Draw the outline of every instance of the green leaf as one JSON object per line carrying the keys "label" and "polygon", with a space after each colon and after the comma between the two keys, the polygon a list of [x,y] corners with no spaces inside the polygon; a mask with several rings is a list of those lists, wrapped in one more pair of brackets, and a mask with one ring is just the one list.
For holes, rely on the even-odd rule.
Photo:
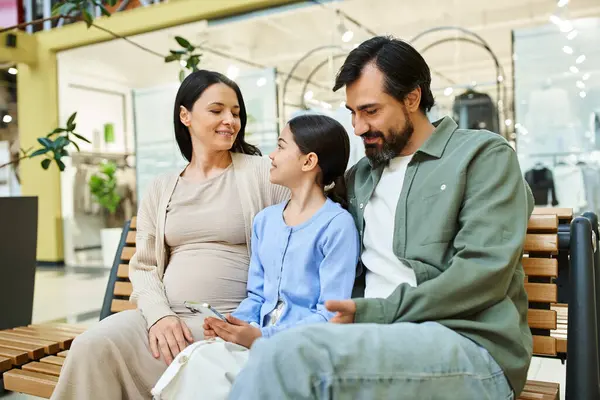
{"label": "green leaf", "polygon": [[59,168],[59,169],[61,172],[65,170],[66,166],[65,165],[60,159],[56,159],[56,162]]}
{"label": "green leaf", "polygon": [[77,152],[80,152],[81,151],[79,146],[76,142],[71,140],[72,141],[70,141],[72,145],[76,148]]}
{"label": "green leaf", "polygon": [[188,53],[186,50],[169,50],[171,54],[176,55],[184,55]]}
{"label": "green leaf", "polygon": [[47,170],[49,168],[51,161],[51,159],[45,159],[41,161],[41,165],[44,170]]}
{"label": "green leaf", "polygon": [[70,141],[65,137],[64,136],[60,136],[54,143],[54,149],[57,150],[62,149],[67,145],[68,145]]}
{"label": "green leaf", "polygon": [[46,148],[51,149],[55,146],[54,145],[53,141],[47,138],[38,138],[37,140],[40,144]]}
{"label": "green leaf", "polygon": [[180,36],[176,36],[175,39],[181,47],[189,49],[191,52],[194,48],[188,40]]}
{"label": "green leaf", "polygon": [[184,70],[180,70],[179,74],[179,78],[180,82],[183,82],[184,78],[185,80],[186,75]]}
{"label": "green leaf", "polygon": [[83,142],[91,143],[88,139],[83,136],[80,135],[74,132],[73,131],[73,135],[80,140],[85,141]]}
{"label": "green leaf", "polygon": [[63,128],[56,128],[45,137],[49,137],[57,134],[60,133],[66,132],[67,130]]}
{"label": "green leaf", "polygon": [[71,126],[74,126],[75,118],[76,118],[77,112],[74,112],[69,118],[67,121],[66,126],[67,124],[67,129],[65,129],[71,131],[75,128],[71,128]]}
{"label": "green leaf", "polygon": [[86,9],[85,9],[83,10],[82,11],[82,16],[84,21],[85,21],[88,28],[92,25],[93,21],[93,17],[91,13]]}
{"label": "green leaf", "polygon": [[116,5],[117,4],[117,0],[107,0],[108,5],[112,7]]}
{"label": "green leaf", "polygon": [[99,7],[101,11],[101,13],[105,16],[110,17],[111,15],[111,14],[106,8],[104,5],[100,4]]}
{"label": "green leaf", "polygon": [[46,154],[46,153],[51,150],[48,148],[42,148],[37,150],[31,154],[30,153],[29,158],[32,158],[41,155]]}
{"label": "green leaf", "polygon": [[172,54],[170,55],[165,57],[164,61],[167,63],[174,61],[179,60],[180,56],[178,55]]}

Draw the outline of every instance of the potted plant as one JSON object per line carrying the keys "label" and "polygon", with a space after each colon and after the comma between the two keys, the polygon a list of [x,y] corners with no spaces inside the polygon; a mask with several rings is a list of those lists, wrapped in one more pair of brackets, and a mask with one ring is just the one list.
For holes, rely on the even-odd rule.
{"label": "potted plant", "polygon": [[121,227],[123,223],[121,216],[122,206],[121,208],[122,197],[118,191],[118,184],[116,176],[117,166],[114,162],[104,162],[100,165],[99,172],[91,176],[88,185],[94,201],[100,205],[105,213],[106,217],[106,228],[101,229],[101,241],[103,261],[103,265],[110,268],[119,243],[122,231]]}

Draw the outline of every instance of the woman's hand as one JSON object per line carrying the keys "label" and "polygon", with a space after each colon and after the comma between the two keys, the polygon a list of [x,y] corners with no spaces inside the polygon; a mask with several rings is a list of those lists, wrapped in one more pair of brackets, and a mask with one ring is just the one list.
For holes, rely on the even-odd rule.
{"label": "woman's hand", "polygon": [[152,326],[149,331],[149,343],[153,356],[158,359],[162,355],[167,365],[170,365],[174,358],[190,344],[194,342],[192,334],[188,326],[176,316],[168,316],[161,319]]}
{"label": "woman's hand", "polygon": [[226,341],[238,344],[247,348],[250,348],[255,340],[262,336],[260,329],[253,326],[228,314],[226,317],[227,322],[221,320],[213,317],[209,317],[205,319],[205,323],[222,339]]}
{"label": "woman's hand", "polygon": [[205,319],[203,323],[204,333],[204,340],[213,339],[217,337],[217,335],[210,325],[208,321],[207,322],[208,318],[206,319]]}

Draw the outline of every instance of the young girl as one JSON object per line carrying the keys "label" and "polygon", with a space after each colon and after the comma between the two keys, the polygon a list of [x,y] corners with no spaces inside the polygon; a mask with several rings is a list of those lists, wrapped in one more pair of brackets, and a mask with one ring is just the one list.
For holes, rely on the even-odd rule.
{"label": "young girl", "polygon": [[247,286],[248,295],[232,315],[227,315],[226,321],[210,317],[204,320],[205,338],[213,338],[190,345],[177,357],[156,385],[152,393],[158,399],[215,399],[226,398],[234,379],[248,358],[248,350],[258,338],[266,338],[297,325],[327,322],[334,314],[325,309],[325,301],[350,298],[355,277],[355,270],[359,255],[359,239],[353,219],[345,209],[345,190],[343,179],[349,156],[349,138],[344,128],[334,119],[319,115],[304,115],[291,119],[280,135],[277,148],[270,156],[272,163],[270,178],[272,183],[285,186],[291,190],[291,200],[266,208],[255,217],[251,242],[252,250]]}

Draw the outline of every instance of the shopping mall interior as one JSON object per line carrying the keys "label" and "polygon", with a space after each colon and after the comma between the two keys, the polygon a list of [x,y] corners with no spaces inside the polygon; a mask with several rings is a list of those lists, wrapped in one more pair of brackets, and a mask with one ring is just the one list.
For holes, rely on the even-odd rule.
{"label": "shopping mall interior", "polygon": [[[587,381],[579,377],[583,370],[599,373],[600,301],[600,281],[600,252],[597,216],[600,211],[600,6],[599,0],[506,0],[497,2],[473,0],[427,0],[409,2],[394,0],[130,0],[108,1],[0,0],[0,242],[0,270],[7,279],[0,280],[0,373],[6,374],[0,390],[0,399],[50,398],[63,364],[48,382],[34,374],[50,373],[42,368],[28,370],[26,361],[13,362],[21,348],[3,348],[13,341],[44,340],[45,325],[75,336],[126,305],[131,288],[125,269],[135,249],[135,220],[140,202],[157,175],[186,167],[173,133],[173,103],[182,79],[191,72],[189,57],[196,57],[194,67],[221,72],[240,86],[247,110],[246,140],[267,155],[277,147],[278,134],[292,117],[309,113],[328,115],[342,124],[350,134],[349,168],[364,157],[363,140],[355,134],[344,90],[332,91],[336,75],[349,53],[370,37],[387,34],[408,42],[422,55],[431,70],[431,89],[437,104],[426,114],[432,122],[449,115],[463,129],[486,129],[505,138],[516,152],[524,179],[533,190],[540,225],[530,222],[524,249],[530,259],[539,257],[555,271],[526,277],[531,333],[542,341],[535,342],[527,379],[539,385],[540,398],[600,399],[599,378],[595,377],[595,395],[577,393]],[[53,130],[57,135],[76,133],[86,139],[67,143],[63,157],[55,161],[35,152]],[[15,384],[15,371],[33,371],[30,380],[45,383],[41,389],[29,382]],[[586,232],[577,232],[580,220],[590,221]],[[590,267],[582,273],[574,266],[588,262]]]}

